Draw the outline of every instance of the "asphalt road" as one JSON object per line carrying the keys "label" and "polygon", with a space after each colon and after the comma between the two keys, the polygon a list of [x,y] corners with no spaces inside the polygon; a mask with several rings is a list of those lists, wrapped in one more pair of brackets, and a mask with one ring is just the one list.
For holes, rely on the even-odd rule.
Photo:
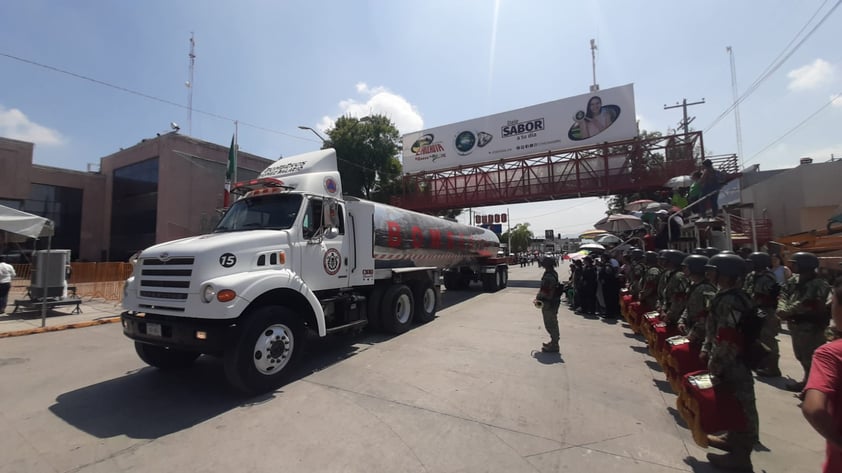
{"label": "asphalt road", "polygon": [[[512,267],[509,288],[494,294],[468,292],[444,294],[445,307],[434,321],[396,337],[366,333],[354,337],[340,336],[312,342],[294,381],[271,394],[245,400],[226,387],[220,361],[202,357],[191,372],[167,375],[142,364],[117,324],[0,340],[0,472],[279,472],[518,472],[599,471],[640,472],[713,471],[678,417],[671,388],[640,340],[623,324],[583,318],[561,308],[561,355],[549,355],[536,352],[546,338],[539,311],[531,307],[540,269]],[[792,395],[772,385],[757,383],[762,445],[753,456],[755,471],[780,472],[820,471],[824,442],[805,422]],[[783,338],[784,372],[799,375],[787,339]]]}

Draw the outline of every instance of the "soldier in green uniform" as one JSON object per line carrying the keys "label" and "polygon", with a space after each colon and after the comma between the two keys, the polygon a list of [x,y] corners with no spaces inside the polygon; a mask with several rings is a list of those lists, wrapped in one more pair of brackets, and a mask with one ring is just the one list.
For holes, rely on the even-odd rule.
{"label": "soldier in green uniform", "polygon": [[545,257],[540,261],[544,271],[541,281],[541,286],[535,300],[540,303],[545,328],[550,336],[550,342],[542,344],[542,352],[555,353],[559,352],[559,347],[558,342],[560,337],[558,323],[558,311],[560,303],[560,293],[557,289],[559,281],[557,273],[555,270],[555,260],[549,257]]}
{"label": "soldier in green uniform", "polygon": [[706,323],[710,302],[714,297],[717,291],[715,286],[709,282],[705,276],[705,267],[710,259],[702,254],[694,254],[686,257],[682,265],[690,284],[687,291],[688,296],[686,304],[678,323],[679,330],[688,337],[691,344],[698,346],[702,344],[706,337]]}
{"label": "soldier in green uniform", "polygon": [[672,273],[668,268],[668,259],[667,255],[670,250],[664,249],[658,251],[657,256],[658,265],[661,270],[657,285],[657,301],[656,308],[660,311],[665,304],[665,292],[668,281]]}
{"label": "soldier in green uniform", "polygon": [[644,312],[653,310],[656,308],[658,297],[658,284],[661,274],[661,268],[658,266],[657,253],[650,251],[645,252],[645,263],[647,267],[640,284],[640,295],[641,307]]}
{"label": "soldier in green uniform", "polygon": [[716,281],[719,291],[711,302],[710,307],[707,342],[709,342],[708,369],[715,383],[731,391],[742,407],[746,420],[744,428],[738,431],[730,431],[720,436],[708,435],[709,446],[729,452],[721,455],[709,453],[707,457],[711,464],[722,469],[751,472],[752,466],[750,456],[759,434],[759,424],[754,387],[754,382],[751,371],[744,361],[745,349],[743,338],[739,325],[741,318],[754,309],[751,301],[741,288],[739,282],[745,268],[744,259],[734,254],[719,254],[711,257],[706,267],[715,271]]}
{"label": "soldier in green uniform", "polygon": [[747,259],[752,271],[746,276],[743,289],[758,308],[758,316],[764,319],[763,327],[759,336],[759,340],[769,351],[769,361],[767,365],[757,371],[758,375],[764,377],[775,377],[780,376],[779,361],[780,355],[778,342],[776,338],[780,328],[780,321],[775,313],[777,307],[780,288],[774,275],[770,270],[771,262],[771,256],[765,252],[752,252]]}
{"label": "soldier in green uniform", "polygon": [[663,322],[672,327],[677,326],[680,318],[686,307],[688,283],[686,275],[681,269],[681,265],[687,255],[678,250],[670,249],[665,251],[664,273],[667,273],[666,279],[661,307],[662,312],[661,317]]}
{"label": "soldier in green uniform", "polygon": [[645,253],[642,249],[636,248],[630,251],[631,265],[631,269],[629,285],[629,289],[633,297],[639,300],[640,297],[641,283],[644,273],[645,275],[646,268],[643,262]]}
{"label": "soldier in green uniform", "polygon": [[814,254],[806,252],[797,252],[790,257],[793,274],[782,290],[776,313],[780,319],[786,321],[791,336],[794,353],[804,370],[802,381],[787,383],[785,387],[788,391],[798,392],[802,391],[811,366],[813,352],[826,341],[824,331],[829,324],[829,314],[826,303],[830,289],[829,283],[817,277],[818,259]]}

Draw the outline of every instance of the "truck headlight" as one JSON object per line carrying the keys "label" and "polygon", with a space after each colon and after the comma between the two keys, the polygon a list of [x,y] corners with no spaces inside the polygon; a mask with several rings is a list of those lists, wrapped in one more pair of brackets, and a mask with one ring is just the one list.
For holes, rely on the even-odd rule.
{"label": "truck headlight", "polygon": [[202,292],[202,298],[203,302],[208,303],[214,300],[216,295],[216,291],[212,285],[208,284],[204,288]]}

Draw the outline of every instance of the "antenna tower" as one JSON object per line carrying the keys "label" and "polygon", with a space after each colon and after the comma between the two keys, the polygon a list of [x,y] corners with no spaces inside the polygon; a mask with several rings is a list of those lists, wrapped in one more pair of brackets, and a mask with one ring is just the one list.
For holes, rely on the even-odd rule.
{"label": "antenna tower", "polygon": [[196,56],[195,53],[195,46],[194,33],[191,31],[190,44],[190,50],[188,55],[189,59],[189,79],[185,84],[188,90],[188,116],[187,123],[188,135],[192,135],[192,110],[193,88],[194,69]]}
{"label": "antenna tower", "polygon": [[590,88],[590,92],[595,92],[599,90],[599,86],[596,80],[596,61],[595,54],[597,49],[598,49],[596,44],[595,39],[590,39],[590,46],[592,57],[592,66],[593,82]]}

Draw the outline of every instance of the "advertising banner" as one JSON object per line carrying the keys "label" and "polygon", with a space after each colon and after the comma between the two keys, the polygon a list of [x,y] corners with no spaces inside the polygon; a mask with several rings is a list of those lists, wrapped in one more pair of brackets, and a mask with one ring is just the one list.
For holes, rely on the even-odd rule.
{"label": "advertising banner", "polygon": [[557,151],[600,143],[630,139],[637,137],[637,130],[633,84],[617,87],[457,123],[403,135],[403,173],[416,173],[491,162],[550,151]]}

